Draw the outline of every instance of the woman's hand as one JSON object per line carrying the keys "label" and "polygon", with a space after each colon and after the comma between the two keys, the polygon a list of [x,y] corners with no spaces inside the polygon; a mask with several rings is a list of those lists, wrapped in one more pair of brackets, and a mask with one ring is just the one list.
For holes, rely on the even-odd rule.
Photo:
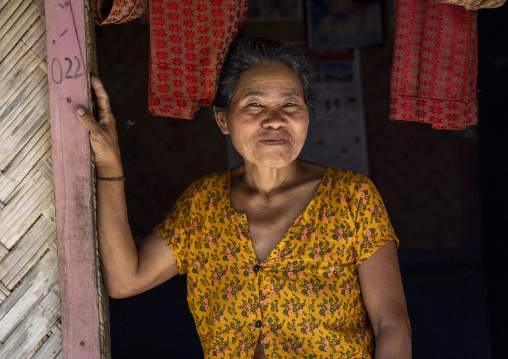
{"label": "woman's hand", "polygon": [[97,122],[92,114],[81,107],[77,109],[76,113],[79,121],[87,128],[90,133],[90,140],[93,151],[95,155],[96,169],[99,176],[104,177],[119,177],[123,176],[123,172],[121,162],[120,149],[118,143],[118,138],[114,116],[111,111],[109,99],[108,95],[101,81],[96,77],[92,75],[91,80],[91,84],[98,101],[98,113],[99,119]]}

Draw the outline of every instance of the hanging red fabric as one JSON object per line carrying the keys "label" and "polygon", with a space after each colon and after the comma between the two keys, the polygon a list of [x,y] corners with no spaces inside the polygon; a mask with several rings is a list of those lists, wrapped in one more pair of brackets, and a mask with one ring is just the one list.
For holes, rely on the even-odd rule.
{"label": "hanging red fabric", "polygon": [[247,0],[115,0],[107,18],[101,17],[102,0],[91,0],[92,13],[99,24],[122,23],[139,17],[148,11],[150,23],[149,105],[149,110],[153,115],[188,119],[192,119],[200,106],[210,106],[215,96],[220,70],[231,44],[238,32],[245,25],[247,6]]}
{"label": "hanging red fabric", "polygon": [[432,0],[397,0],[395,12],[395,36],[391,83],[391,96],[390,119],[428,123],[437,129],[461,129],[478,123],[478,104],[476,93],[478,64],[477,49],[477,11],[469,11],[460,6],[438,3]]}

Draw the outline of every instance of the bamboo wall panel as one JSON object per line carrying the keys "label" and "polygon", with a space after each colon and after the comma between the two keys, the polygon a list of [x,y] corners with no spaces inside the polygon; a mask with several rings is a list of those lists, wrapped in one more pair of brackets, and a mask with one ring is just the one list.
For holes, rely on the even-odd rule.
{"label": "bamboo wall panel", "polygon": [[43,0],[0,0],[0,81],[1,85],[0,106],[0,358],[62,358],[62,340],[60,318],[60,296],[59,292],[53,176],[52,167],[46,54],[46,43]]}

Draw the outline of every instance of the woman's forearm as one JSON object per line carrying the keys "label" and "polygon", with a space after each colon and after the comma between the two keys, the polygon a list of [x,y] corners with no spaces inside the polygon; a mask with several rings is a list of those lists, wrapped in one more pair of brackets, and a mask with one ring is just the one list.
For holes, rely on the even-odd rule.
{"label": "woman's forearm", "polygon": [[376,346],[375,355],[375,359],[411,359],[411,330],[408,322],[407,326],[402,325],[398,326],[386,326],[381,328],[375,337]]}
{"label": "woman's forearm", "polygon": [[133,240],[128,221],[123,181],[110,181],[100,180],[99,177],[107,178],[123,176],[120,151],[114,116],[111,111],[108,95],[101,81],[96,77],[92,75],[91,80],[92,87],[97,97],[98,113],[97,121],[92,113],[82,108],[77,108],[76,114],[78,119],[90,133],[90,142],[94,155],[97,173],[97,221],[99,250],[102,268],[102,275],[106,288],[111,296],[117,297],[124,292],[126,287],[131,284],[138,267],[138,252]]}
{"label": "woman's forearm", "polygon": [[381,247],[369,258],[358,267],[358,273],[360,281],[363,299],[374,331],[376,351],[375,358],[405,359],[411,358],[411,336],[410,321],[408,316],[395,245],[394,241],[390,241]]}
{"label": "woman's forearm", "polygon": [[97,172],[97,219],[99,250],[101,259],[103,279],[110,296],[117,298],[131,296],[139,293],[165,281],[178,273],[176,261],[169,248],[158,235],[148,236],[139,250],[134,242],[128,220],[123,180],[117,180],[123,177],[123,171],[114,116],[111,111],[108,95],[101,81],[96,76],[91,76],[91,83],[97,97],[98,109],[98,119],[83,108],[78,108],[76,112],[78,120],[85,126],[90,133],[90,141],[94,155]]}
{"label": "woman's forearm", "polygon": [[[99,246],[102,268],[103,278],[109,294],[113,297],[124,297],[128,291],[128,287],[133,284],[133,280],[138,268],[138,254],[137,250],[128,221],[127,209],[124,188],[124,181],[110,181],[97,179],[97,222]],[[123,171],[121,165],[108,166],[108,169],[97,168],[97,173],[98,177],[123,177]]]}

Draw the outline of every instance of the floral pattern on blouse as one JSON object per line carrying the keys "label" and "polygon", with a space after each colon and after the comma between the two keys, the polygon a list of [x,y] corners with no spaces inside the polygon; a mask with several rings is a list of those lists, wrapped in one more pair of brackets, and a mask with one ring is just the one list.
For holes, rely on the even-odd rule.
{"label": "floral pattern on blouse", "polygon": [[235,211],[229,201],[231,171],[208,175],[193,183],[179,199],[164,221],[154,229],[168,244],[176,258],[180,274],[187,274],[188,302],[206,358],[252,358],[259,338],[268,358],[372,358],[374,354],[373,333],[361,295],[357,267],[388,241],[394,240],[398,243],[379,193],[369,179],[362,175],[351,172],[328,168],[312,200],[264,262],[259,263],[251,243],[246,215]]}

